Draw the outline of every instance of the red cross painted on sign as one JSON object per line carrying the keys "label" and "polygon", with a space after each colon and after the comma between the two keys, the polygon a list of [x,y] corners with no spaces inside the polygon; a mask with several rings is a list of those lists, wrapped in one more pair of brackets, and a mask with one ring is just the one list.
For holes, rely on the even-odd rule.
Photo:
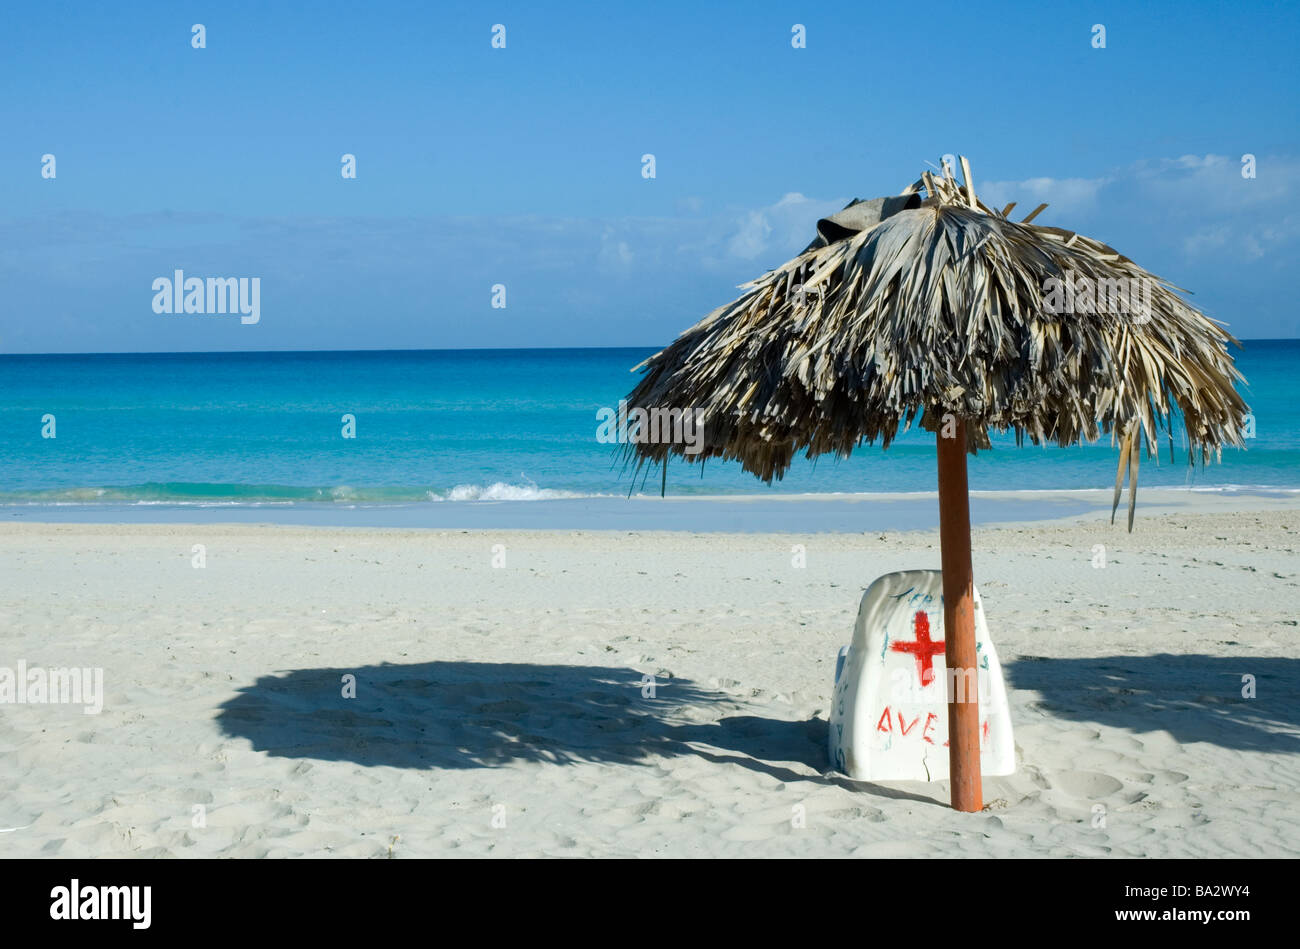
{"label": "red cross painted on sign", "polygon": [[893,642],[890,647],[893,651],[913,653],[916,657],[922,686],[928,686],[934,680],[933,657],[945,653],[945,643],[942,639],[936,642],[930,640],[930,627],[927,614],[923,611],[918,611],[914,616],[915,642]]}

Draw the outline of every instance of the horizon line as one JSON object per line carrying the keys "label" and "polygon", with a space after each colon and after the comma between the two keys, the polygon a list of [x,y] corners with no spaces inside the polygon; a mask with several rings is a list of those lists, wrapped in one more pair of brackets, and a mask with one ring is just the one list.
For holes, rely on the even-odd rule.
{"label": "horizon line", "polygon": [[177,356],[200,355],[280,355],[386,353],[505,352],[583,351],[663,349],[667,344],[653,345],[591,346],[489,347],[409,348],[321,349],[200,350],[182,351],[92,351],[44,352],[0,352],[0,358],[43,356]]}
{"label": "horizon line", "polygon": [[[672,342],[664,344],[642,345],[593,346],[485,347],[411,348],[321,349],[199,350],[173,351],[79,351],[57,352],[0,352],[0,358],[25,357],[92,356],[185,356],[208,355],[314,355],[369,353],[506,353],[576,351],[655,350],[666,348]],[[1241,344],[1280,342],[1300,342],[1300,336],[1286,337],[1240,338]]]}

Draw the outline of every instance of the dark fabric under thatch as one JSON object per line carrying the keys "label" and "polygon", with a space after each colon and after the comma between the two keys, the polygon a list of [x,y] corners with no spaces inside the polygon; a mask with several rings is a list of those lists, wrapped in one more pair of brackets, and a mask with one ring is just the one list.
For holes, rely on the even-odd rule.
{"label": "dark fabric under thatch", "polygon": [[920,194],[912,194],[878,198],[867,201],[855,200],[842,210],[827,218],[820,219],[816,224],[817,236],[802,253],[821,248],[850,237],[875,226],[888,217],[902,210],[919,208],[921,204]]}

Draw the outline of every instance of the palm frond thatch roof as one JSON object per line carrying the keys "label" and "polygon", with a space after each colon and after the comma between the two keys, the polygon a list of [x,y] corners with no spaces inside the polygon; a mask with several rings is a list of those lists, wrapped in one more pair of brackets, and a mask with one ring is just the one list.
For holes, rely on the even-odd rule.
{"label": "palm frond thatch roof", "polygon": [[[629,407],[702,410],[702,450],[687,454],[681,442],[631,438],[626,457],[640,465],[678,454],[693,462],[715,457],[737,461],[766,482],[784,475],[795,454],[848,456],[861,442],[889,445],[902,425],[937,431],[946,412],[964,420],[969,452],[989,445],[989,431],[1015,431],[1018,440],[1069,445],[1110,434],[1136,457],[1141,444],[1157,452],[1159,432],[1172,433],[1176,405],[1192,452],[1206,462],[1226,444],[1241,445],[1247,408],[1233,385],[1240,378],[1226,347],[1240,344],[1217,323],[1188,304],[1172,286],[1096,239],[1031,222],[1043,205],[1019,223],[979,202],[964,158],[964,182],[927,173],[898,197],[854,204],[818,225],[818,238],[799,256],[742,287],[743,296],[717,309],[639,367],[646,374],[627,399]],[[1098,298],[1077,297],[1065,313],[1046,288],[1100,287]],[[1143,287],[1147,301],[1141,308],[1116,311],[1114,289]]]}

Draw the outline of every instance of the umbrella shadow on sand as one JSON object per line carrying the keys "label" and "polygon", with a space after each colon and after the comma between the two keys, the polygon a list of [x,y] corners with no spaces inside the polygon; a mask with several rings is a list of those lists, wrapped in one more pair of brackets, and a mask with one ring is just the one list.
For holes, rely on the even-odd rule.
{"label": "umbrella shadow on sand", "polygon": [[[353,762],[365,766],[447,769],[492,767],[512,762],[650,764],[658,758],[695,755],[714,762],[735,764],[780,780],[845,785],[894,797],[914,795],[827,776],[826,720],[791,721],[741,714],[700,723],[689,720],[711,706],[743,708],[734,697],[679,678],[657,680],[655,698],[643,695],[642,673],[628,668],[469,662],[429,662],[358,667],[305,669],[260,678],[222,706],[216,720],[226,735],[249,740],[254,749],[274,756]],[[355,698],[342,697],[344,675],[355,675]]]}
{"label": "umbrella shadow on sand", "polygon": [[[1168,731],[1179,743],[1205,742],[1240,751],[1300,753],[1300,659],[1276,657],[1228,657],[1163,654],[1159,655],[1062,658],[1024,656],[1003,665],[1009,688],[1038,691],[1043,697],[1036,706],[1054,717],[1106,725],[1138,732]],[[1255,698],[1244,697],[1245,676],[1253,676]]]}

